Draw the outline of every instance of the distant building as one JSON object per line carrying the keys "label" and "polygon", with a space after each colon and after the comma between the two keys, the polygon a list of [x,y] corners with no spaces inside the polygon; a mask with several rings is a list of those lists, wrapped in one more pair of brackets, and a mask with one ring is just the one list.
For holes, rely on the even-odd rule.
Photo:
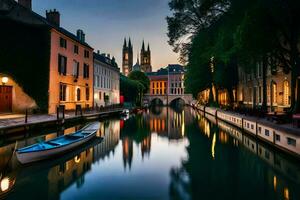
{"label": "distant building", "polygon": [[130,72],[134,71],[151,72],[152,72],[151,59],[151,54],[150,47],[149,43],[146,51],[145,46],[145,44],[143,40],[140,56],[140,62],[139,59],[139,54],[137,57],[137,62],[134,66],[133,63],[133,48],[130,37],[129,40],[128,44],[127,46],[127,41],[125,37],[124,41],[122,55],[122,71],[125,76],[128,76]]}
{"label": "distant building", "polygon": [[150,85],[148,93],[144,95],[143,102],[145,105],[158,104],[169,105],[174,103],[185,104],[190,104],[193,99],[191,94],[186,94],[185,91],[184,80],[186,71],[183,66],[176,64],[171,64],[166,67],[160,69],[156,72],[150,72],[146,74],[150,81]]}
{"label": "distant building", "polygon": [[122,55],[122,71],[125,76],[129,76],[127,75],[132,71],[133,63],[133,47],[131,43],[131,39],[129,38],[128,46],[127,44],[126,37],[124,40]]}
{"label": "distant building", "polygon": [[[62,105],[68,110],[74,110],[77,105],[81,105],[82,108],[93,107],[93,48],[88,45],[85,41],[85,36],[82,30],[78,30],[76,36],[60,26],[60,13],[54,9],[46,12],[46,17],[41,16],[31,10],[31,0],[19,0],[19,3],[11,0],[1,0],[0,7],[0,21],[3,28],[0,33],[2,39],[0,53],[0,79],[4,83],[0,87],[0,97],[1,101],[0,112],[23,112],[27,109],[38,109],[44,112],[55,113],[58,106]],[[2,105],[2,98],[6,101]]]}
{"label": "distant building", "polygon": [[149,43],[146,51],[144,41],[143,42],[141,52],[141,71],[144,72],[152,72],[151,59],[151,53]]}
{"label": "distant building", "polygon": [[99,53],[94,53],[94,105],[97,106],[102,106],[115,104],[119,104],[120,102],[120,69],[119,69],[114,57],[110,59],[110,55],[101,54],[98,52]]}
{"label": "distant building", "polygon": [[[180,65],[169,65],[165,68],[162,68],[155,72],[146,73],[146,74],[150,80],[150,85],[149,94],[152,95],[180,95],[185,93],[184,80],[185,69]],[[168,82],[169,79],[169,84]]]}

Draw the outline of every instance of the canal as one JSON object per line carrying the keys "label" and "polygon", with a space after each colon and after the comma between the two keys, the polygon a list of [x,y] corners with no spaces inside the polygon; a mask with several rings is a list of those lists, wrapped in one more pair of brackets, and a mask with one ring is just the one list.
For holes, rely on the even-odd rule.
{"label": "canal", "polygon": [[25,137],[1,138],[0,151],[0,198],[15,199],[170,199],[178,200],[183,199],[257,199],[300,199],[300,162],[296,159],[261,142],[234,127],[198,112],[188,108],[175,108],[158,107],[123,119],[111,119],[101,122],[101,126],[96,136],[103,138],[103,141],[98,138],[76,150],[56,159],[38,163],[28,166],[20,166],[14,154],[14,147],[18,148],[65,134],[71,133],[81,128],[85,124],[67,127],[57,130],[42,130],[38,133],[28,133]]}

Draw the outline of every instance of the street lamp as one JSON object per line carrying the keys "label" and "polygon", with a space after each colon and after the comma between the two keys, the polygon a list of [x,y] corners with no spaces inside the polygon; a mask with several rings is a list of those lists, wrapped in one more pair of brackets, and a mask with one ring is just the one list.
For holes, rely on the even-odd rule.
{"label": "street lamp", "polygon": [[2,84],[4,85],[8,83],[8,77],[2,77]]}

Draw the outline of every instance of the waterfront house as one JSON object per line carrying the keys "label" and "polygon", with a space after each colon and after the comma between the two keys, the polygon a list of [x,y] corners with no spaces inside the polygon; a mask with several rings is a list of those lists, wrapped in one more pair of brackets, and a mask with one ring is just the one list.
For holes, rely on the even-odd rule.
{"label": "waterfront house", "polygon": [[96,53],[94,53],[94,105],[95,107],[99,107],[108,105],[119,104],[120,102],[120,70],[118,67],[117,63],[115,62],[115,58],[111,58],[109,54],[102,54],[101,55],[99,51]]}
{"label": "waterfront house", "polygon": [[78,104],[83,108],[93,107],[93,48],[85,42],[85,35],[82,30],[78,30],[76,35],[61,27],[60,20],[60,13],[56,10],[46,11],[46,16],[44,17],[36,13],[31,10],[31,0],[20,0],[17,2],[13,0],[2,0],[0,3],[0,20],[3,28],[0,33],[2,40],[0,52],[0,77],[2,84],[0,87],[0,99],[1,101],[0,112],[23,112],[27,109],[32,109],[50,113],[55,113],[58,106],[64,106],[66,110],[74,110]]}
{"label": "waterfront house", "polygon": [[[291,81],[291,73],[280,66],[272,65],[274,66],[268,65],[266,75],[267,105],[270,111],[274,111],[281,112],[286,110],[290,107],[291,101],[291,87],[290,89]],[[258,63],[255,69],[249,72],[247,72],[241,68],[239,68],[238,98],[238,101],[245,106],[250,108],[254,108],[262,105],[263,99],[263,74],[262,63]]]}

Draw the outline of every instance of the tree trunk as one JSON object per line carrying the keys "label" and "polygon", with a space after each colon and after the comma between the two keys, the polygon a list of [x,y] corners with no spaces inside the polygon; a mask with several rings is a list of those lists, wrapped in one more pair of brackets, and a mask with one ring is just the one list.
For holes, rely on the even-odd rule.
{"label": "tree trunk", "polygon": [[300,113],[300,81],[298,77],[300,76],[300,72],[299,74],[300,68],[300,59],[298,56],[295,63],[295,64],[292,69],[291,74],[291,108],[292,113]]}
{"label": "tree trunk", "polygon": [[267,64],[267,59],[265,55],[263,58],[262,73],[263,87],[262,85],[263,91],[263,95],[262,108],[262,112],[267,112],[267,69],[268,65]]}

